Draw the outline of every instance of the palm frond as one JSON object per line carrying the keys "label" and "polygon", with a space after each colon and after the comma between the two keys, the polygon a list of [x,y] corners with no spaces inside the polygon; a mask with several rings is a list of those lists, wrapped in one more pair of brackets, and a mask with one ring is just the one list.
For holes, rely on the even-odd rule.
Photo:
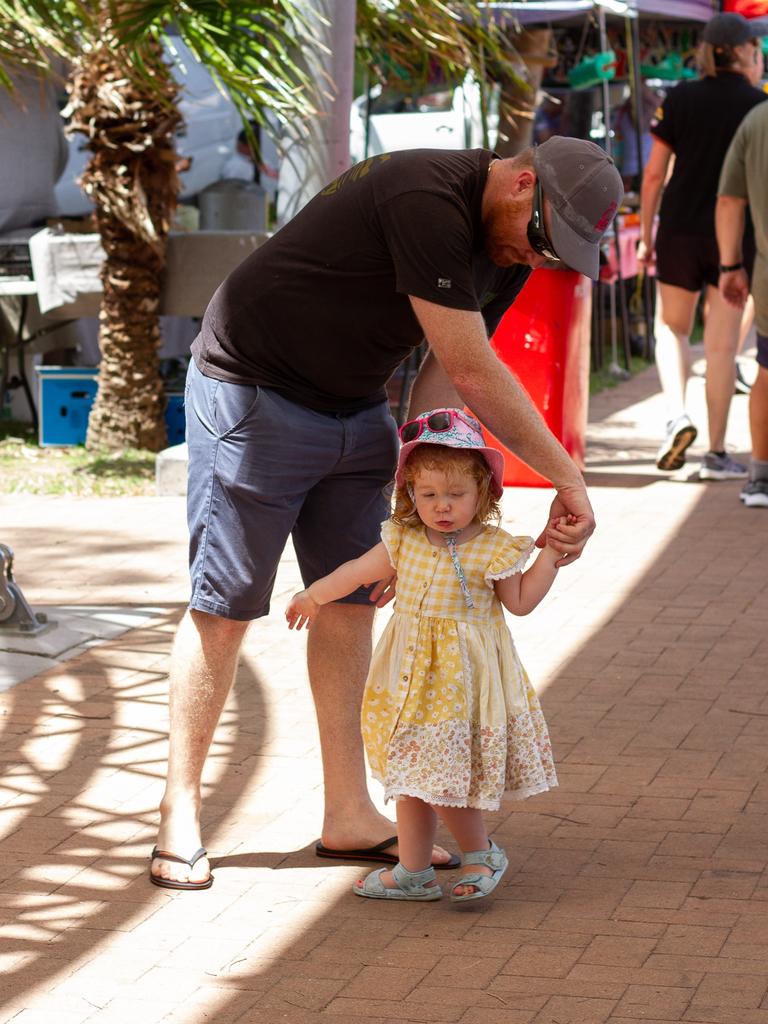
{"label": "palm frond", "polygon": [[[245,119],[263,120],[265,108],[281,123],[301,122],[316,114],[315,83],[306,71],[305,52],[318,47],[316,27],[321,17],[311,4],[294,0],[120,0],[0,0],[0,83],[11,88],[13,68],[49,72],[52,54],[75,63],[82,51],[105,42],[126,54],[131,73],[140,77],[151,94],[153,90],[153,68],[146,64],[144,47],[148,40],[166,40],[171,47],[174,35],[178,35],[234,101]],[[162,88],[155,89],[157,98],[162,98]]]}
{"label": "palm frond", "polygon": [[450,82],[457,83],[470,71],[481,81],[488,66],[496,68],[499,75],[519,81],[519,67],[516,61],[516,51],[506,27],[489,17],[483,5],[475,0],[452,4],[437,0],[357,0],[358,59],[381,84],[394,85],[405,83],[423,85],[437,72]]}

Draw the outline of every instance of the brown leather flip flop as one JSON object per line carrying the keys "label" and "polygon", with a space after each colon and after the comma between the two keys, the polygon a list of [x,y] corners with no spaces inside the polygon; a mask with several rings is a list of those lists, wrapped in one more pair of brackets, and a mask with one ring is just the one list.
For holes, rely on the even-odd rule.
{"label": "brown leather flip flop", "polygon": [[[316,856],[323,858],[350,861],[367,861],[390,864],[397,864],[399,859],[397,855],[385,852],[390,847],[398,843],[398,837],[395,835],[378,844],[369,847],[354,849],[338,849],[327,847],[319,840],[315,845]],[[453,870],[460,866],[460,858],[453,853],[447,862],[433,864],[434,870]]]}

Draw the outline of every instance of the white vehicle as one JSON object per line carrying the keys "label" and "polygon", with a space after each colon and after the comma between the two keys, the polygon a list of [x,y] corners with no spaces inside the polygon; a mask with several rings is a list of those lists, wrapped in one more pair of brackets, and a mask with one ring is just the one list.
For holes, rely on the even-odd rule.
{"label": "white vehicle", "polygon": [[[383,89],[379,84],[371,89],[367,145],[366,140],[366,119],[369,103],[365,95],[356,98],[352,105],[350,125],[350,151],[353,162],[359,162],[367,157],[385,152],[414,148],[460,149],[480,147],[487,144],[483,137],[479,86],[472,76],[467,76],[462,85],[452,88],[445,85],[432,84],[420,93],[398,89]],[[487,145],[492,148],[495,144],[498,128],[498,88],[494,87],[490,92]]]}
{"label": "white vehicle", "polygon": [[[221,177],[225,163],[235,152],[236,137],[242,127],[242,121],[231,99],[222,93],[207,70],[194,57],[180,38],[172,37],[166,45],[166,58],[172,63],[174,77],[183,87],[178,103],[184,122],[177,134],[176,147],[178,154],[191,160],[190,168],[181,173],[182,199],[190,198]],[[77,216],[91,212],[92,204],[76,183],[91,156],[83,135],[76,133],[69,137],[69,161],[55,189],[60,215]]]}

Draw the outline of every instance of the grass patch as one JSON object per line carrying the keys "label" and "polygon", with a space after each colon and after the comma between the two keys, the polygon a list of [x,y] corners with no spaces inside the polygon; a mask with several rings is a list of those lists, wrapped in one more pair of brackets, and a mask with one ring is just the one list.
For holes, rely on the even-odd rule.
{"label": "grass patch", "polygon": [[7,420],[0,420],[0,494],[64,495],[90,497],[111,497],[154,495],[156,453],[131,449],[115,451],[87,451],[83,446],[61,447],[41,447],[30,425]]}
{"label": "grass patch", "polygon": [[[596,394],[605,389],[615,387],[623,381],[611,374],[609,367],[611,362],[609,354],[606,353],[602,367],[590,371],[589,395]],[[651,364],[641,356],[631,356],[629,373],[632,376],[644,370]]]}

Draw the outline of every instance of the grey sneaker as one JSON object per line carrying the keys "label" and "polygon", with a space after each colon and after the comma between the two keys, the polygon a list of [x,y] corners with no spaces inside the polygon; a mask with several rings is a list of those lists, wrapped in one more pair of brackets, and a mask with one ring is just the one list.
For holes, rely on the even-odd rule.
{"label": "grey sneaker", "polygon": [[741,490],[740,499],[747,507],[761,507],[768,508],[768,480],[762,479],[748,481]]}
{"label": "grey sneaker", "polygon": [[685,452],[697,437],[697,430],[687,415],[684,414],[667,424],[667,432],[665,440],[658,452],[656,464],[658,469],[665,471],[673,471],[681,468],[685,462]]}
{"label": "grey sneaker", "polygon": [[745,478],[749,475],[747,466],[735,460],[727,453],[719,454],[711,451],[704,454],[699,472],[699,478],[703,480],[725,480]]}

